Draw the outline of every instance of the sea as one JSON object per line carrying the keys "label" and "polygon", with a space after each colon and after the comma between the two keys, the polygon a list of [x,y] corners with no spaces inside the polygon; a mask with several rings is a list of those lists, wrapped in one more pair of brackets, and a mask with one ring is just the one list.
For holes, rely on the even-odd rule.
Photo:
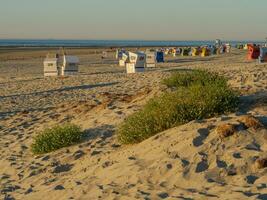
{"label": "sea", "polygon": [[[62,40],[48,39],[44,40],[44,39],[39,40],[33,39],[0,39],[0,47],[177,47],[192,46],[213,45],[216,41],[157,41],[137,40]],[[225,43],[229,43],[232,45],[250,43],[260,44],[265,43],[262,41],[221,41]]]}

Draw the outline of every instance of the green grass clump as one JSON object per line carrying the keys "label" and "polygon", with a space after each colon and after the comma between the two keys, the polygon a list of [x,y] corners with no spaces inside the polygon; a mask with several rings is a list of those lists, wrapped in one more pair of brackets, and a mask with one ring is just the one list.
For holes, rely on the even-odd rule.
{"label": "green grass clump", "polygon": [[218,74],[205,71],[201,70],[193,70],[195,71],[177,72],[173,73],[171,77],[168,78],[163,80],[162,83],[171,88],[184,87],[190,87],[188,86],[199,84],[203,86],[213,84],[213,83],[220,84],[226,86],[227,84],[227,80],[223,77],[218,75]]}
{"label": "green grass clump", "polygon": [[66,125],[58,126],[54,126],[56,127],[46,129],[38,135],[35,139],[33,144],[32,145],[32,152],[35,154],[42,154],[51,152],[59,149],[65,147],[72,145],[76,143],[80,142],[83,134],[80,127],[72,124],[64,124]]}
{"label": "green grass clump", "polygon": [[[226,82],[220,77],[208,80],[201,77],[202,80],[193,79],[193,81],[185,83],[185,75],[181,75],[181,80],[175,81],[182,87],[177,87],[174,92],[166,93],[149,101],[142,110],[128,117],[118,128],[117,132],[120,142],[127,144],[138,143],[158,133],[168,129],[194,120],[212,117],[223,113],[235,111],[238,104],[238,98],[235,93],[228,87]],[[189,78],[194,77],[196,75],[189,74]],[[177,77],[177,74],[172,75]],[[178,85],[172,86],[170,87],[175,87]]]}

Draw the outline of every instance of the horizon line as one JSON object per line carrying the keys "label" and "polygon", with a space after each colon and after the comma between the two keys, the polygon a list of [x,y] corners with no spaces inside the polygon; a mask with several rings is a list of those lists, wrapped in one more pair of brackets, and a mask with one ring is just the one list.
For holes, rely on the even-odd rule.
{"label": "horizon line", "polygon": [[261,39],[263,40],[257,39],[222,39],[218,38],[214,39],[172,39],[168,40],[164,39],[152,39],[154,40],[146,39],[89,39],[83,38],[79,39],[75,38],[37,38],[0,38],[0,40],[57,40],[76,41],[142,41],[161,42],[159,41],[165,42],[184,41],[214,41],[218,39],[219,39],[222,41],[230,41],[228,42],[235,41],[235,42],[242,41],[247,41],[262,42],[266,42],[267,39]]}

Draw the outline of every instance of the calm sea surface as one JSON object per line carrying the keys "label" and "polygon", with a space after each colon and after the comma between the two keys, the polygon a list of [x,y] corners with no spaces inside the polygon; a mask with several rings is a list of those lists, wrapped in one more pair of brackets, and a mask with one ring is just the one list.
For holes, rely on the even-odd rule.
{"label": "calm sea surface", "polygon": [[[214,41],[153,41],[131,40],[24,40],[18,39],[14,40],[6,39],[0,39],[0,46],[3,47],[57,47],[61,46],[72,47],[134,47],[149,46],[153,47],[154,46],[160,47],[175,46],[193,46],[210,45],[214,44]],[[230,43],[234,45],[241,43],[263,43],[259,41],[221,41],[223,42]]]}

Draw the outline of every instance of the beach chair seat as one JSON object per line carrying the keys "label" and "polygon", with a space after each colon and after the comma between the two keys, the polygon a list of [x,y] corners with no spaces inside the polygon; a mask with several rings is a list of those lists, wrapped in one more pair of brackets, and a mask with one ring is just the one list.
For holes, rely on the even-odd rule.
{"label": "beach chair seat", "polygon": [[194,57],[199,55],[199,49],[197,48],[192,48],[192,56]]}
{"label": "beach chair seat", "polygon": [[68,56],[64,55],[63,60],[64,75],[68,76],[73,75],[77,75],[79,71],[79,58],[75,56]]}
{"label": "beach chair seat", "polygon": [[253,45],[249,45],[248,48],[248,54],[247,56],[248,60],[258,59],[260,55],[260,48],[257,46]]}
{"label": "beach chair seat", "polygon": [[45,77],[52,76],[57,76],[58,74],[58,58],[51,58],[47,57],[44,61],[43,63],[44,65],[44,75]]}
{"label": "beach chair seat", "polygon": [[156,57],[154,52],[146,52],[146,66],[144,67],[151,68],[156,67]]}
{"label": "beach chair seat", "polygon": [[163,63],[164,61],[164,52],[159,51],[159,52],[156,53],[156,59],[157,63]]}
{"label": "beach chair seat", "polygon": [[190,49],[188,48],[183,48],[182,51],[181,56],[188,56],[189,54]]}
{"label": "beach chair seat", "polygon": [[209,52],[210,53],[208,48],[207,47],[203,47],[201,53],[201,57],[205,57],[209,56]]}

